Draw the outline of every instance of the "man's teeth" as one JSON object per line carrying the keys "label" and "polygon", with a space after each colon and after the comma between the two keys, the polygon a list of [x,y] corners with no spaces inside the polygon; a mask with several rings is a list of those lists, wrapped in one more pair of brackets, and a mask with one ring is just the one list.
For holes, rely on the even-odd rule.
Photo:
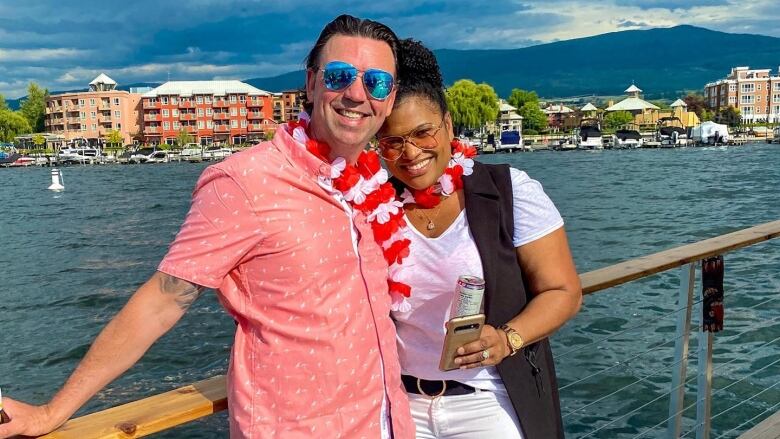
{"label": "man's teeth", "polygon": [[408,166],[408,169],[415,171],[421,169],[427,165],[431,159],[427,159],[412,165]]}
{"label": "man's teeth", "polygon": [[342,109],[342,110],[337,111],[340,112],[338,113],[346,117],[353,119],[358,119],[364,116],[362,115],[364,114],[357,112]]}

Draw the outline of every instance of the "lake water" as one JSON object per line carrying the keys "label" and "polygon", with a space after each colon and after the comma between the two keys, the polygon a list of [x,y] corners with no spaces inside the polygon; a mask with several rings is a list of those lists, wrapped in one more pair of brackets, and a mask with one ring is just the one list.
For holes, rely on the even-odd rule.
{"label": "lake water", "polygon": [[[49,168],[0,169],[0,267],[3,279],[0,285],[0,386],[6,394],[32,402],[44,402],[60,386],[89,347],[91,341],[135,289],[151,275],[188,211],[190,192],[205,164],[180,164],[70,167],[64,169],[65,193],[48,192]],[[582,272],[780,218],[780,146],[759,144],[742,147],[582,152],[541,152],[479,157],[486,162],[507,162],[540,180],[564,217],[578,270]],[[586,297],[582,312],[553,338],[567,436],[609,438],[664,437],[671,372],[679,273],[676,269]],[[716,335],[714,345],[713,436],[734,437],[780,407],[780,239],[726,254],[726,330]],[[158,393],[225,372],[234,326],[211,293],[201,298],[171,332],[161,339],[136,366],[92,400],[81,414]],[[156,436],[166,438],[207,438],[228,436],[225,413]],[[685,406],[695,403],[696,337],[693,333]],[[695,407],[685,411],[684,431],[692,429]],[[588,377],[608,367],[608,372]]]}

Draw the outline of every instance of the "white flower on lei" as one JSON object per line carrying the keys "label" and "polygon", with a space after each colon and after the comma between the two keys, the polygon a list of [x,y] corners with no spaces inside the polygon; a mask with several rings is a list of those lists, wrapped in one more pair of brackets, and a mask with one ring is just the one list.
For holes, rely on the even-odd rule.
{"label": "white flower on lei", "polygon": [[379,204],[375,210],[370,213],[367,217],[368,221],[373,221],[376,217],[376,219],[379,224],[383,224],[387,223],[390,219],[391,215],[396,215],[403,206],[401,202],[394,200],[388,202]]}
{"label": "white flower on lei", "polygon": [[346,160],[342,157],[337,157],[331,165],[331,171],[330,175],[331,179],[335,179],[339,177],[344,169],[345,169],[347,164]]}
{"label": "white flower on lei", "polygon": [[473,172],[474,161],[470,158],[464,156],[463,152],[456,152],[452,157],[450,161],[450,166],[459,165],[463,168],[463,176],[470,176]]}
{"label": "white flower on lei", "polygon": [[297,126],[293,131],[292,136],[295,141],[301,144],[305,145],[308,139],[308,136],[304,128],[300,126]]}
{"label": "white flower on lei", "polygon": [[405,188],[400,196],[403,204],[410,204],[415,202],[413,194],[407,189],[409,188]]}
{"label": "white flower on lei", "polygon": [[411,309],[411,305],[405,296],[394,292],[392,292],[391,295],[391,307],[390,307],[392,311],[401,312],[409,312]]}
{"label": "white flower on lei", "polygon": [[441,188],[441,193],[446,196],[451,195],[454,191],[454,184],[451,176],[445,173],[437,180]]}

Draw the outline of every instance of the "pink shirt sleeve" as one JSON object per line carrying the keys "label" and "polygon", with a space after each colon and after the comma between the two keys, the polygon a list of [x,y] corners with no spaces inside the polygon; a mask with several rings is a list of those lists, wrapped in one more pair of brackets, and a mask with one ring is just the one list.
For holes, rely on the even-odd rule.
{"label": "pink shirt sleeve", "polygon": [[199,179],[194,192],[190,209],[180,230],[166,255],[158,267],[158,271],[210,288],[219,288],[224,278],[254,251],[263,238],[256,211],[243,187],[226,172],[213,166],[206,169]]}

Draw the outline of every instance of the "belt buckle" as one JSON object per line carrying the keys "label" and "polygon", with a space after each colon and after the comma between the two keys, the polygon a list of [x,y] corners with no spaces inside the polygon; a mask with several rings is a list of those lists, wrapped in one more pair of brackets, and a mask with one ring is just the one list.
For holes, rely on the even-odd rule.
{"label": "belt buckle", "polygon": [[438,394],[434,395],[430,395],[425,392],[422,388],[421,383],[421,379],[417,377],[417,388],[420,393],[421,394],[429,398],[430,399],[434,399],[443,396],[446,391],[447,387],[447,384],[445,380],[440,380],[442,383],[442,389]]}

